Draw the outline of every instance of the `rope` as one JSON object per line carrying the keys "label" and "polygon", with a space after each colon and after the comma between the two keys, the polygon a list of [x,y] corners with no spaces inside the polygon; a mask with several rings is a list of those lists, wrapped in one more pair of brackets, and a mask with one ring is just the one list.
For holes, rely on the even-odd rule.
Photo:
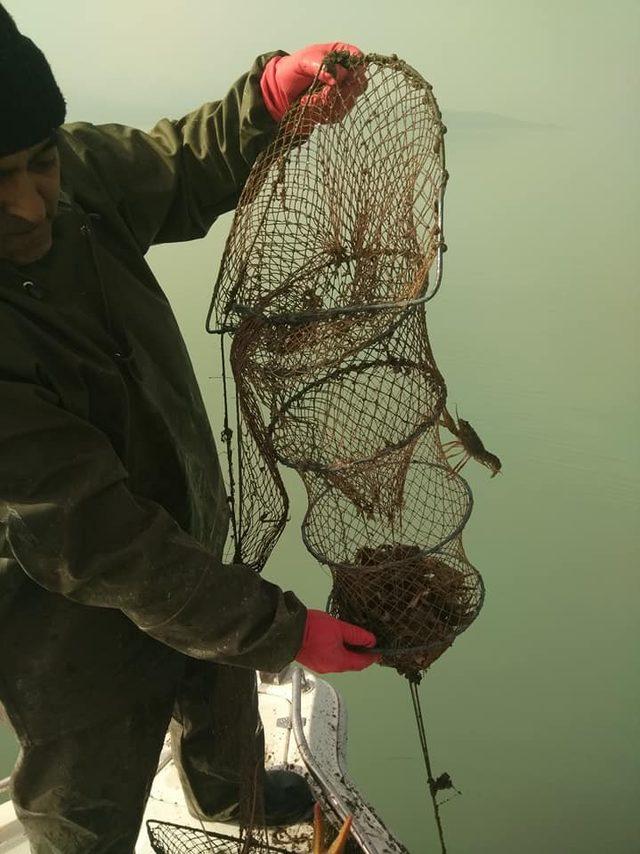
{"label": "rope", "polygon": [[421,746],[426,767],[429,792],[432,801],[441,847],[442,854],[447,854],[444,832],[440,815],[438,802],[436,798],[436,793],[438,789],[437,783],[433,776],[428,748],[425,725],[419,697],[418,686],[421,678],[419,675],[409,678],[410,690],[418,731]]}
{"label": "rope", "polygon": [[236,518],[235,499],[235,482],[233,470],[232,449],[232,442],[233,432],[229,426],[228,392],[225,355],[224,342],[224,333],[220,337],[223,392],[224,410],[224,425],[222,433],[222,439],[225,444],[226,448],[228,471],[230,516],[235,547],[238,551],[238,535]]}
{"label": "rope", "polygon": [[242,418],[240,398],[238,383],[235,383],[236,436],[237,463],[238,503],[238,525],[236,545],[236,552],[234,560],[239,563],[243,563],[243,540],[247,533],[246,528],[243,524],[243,509],[244,505],[243,500],[244,492],[243,467],[244,463],[242,441]]}
{"label": "rope", "polygon": [[209,834],[201,817],[198,817],[199,822],[202,830],[205,836],[208,847],[213,854],[217,854],[216,853],[213,843]]}

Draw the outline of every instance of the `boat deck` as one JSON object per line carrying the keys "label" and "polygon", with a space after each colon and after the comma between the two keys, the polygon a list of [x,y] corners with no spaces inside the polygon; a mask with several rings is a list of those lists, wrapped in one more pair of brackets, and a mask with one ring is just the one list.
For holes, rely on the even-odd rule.
{"label": "boat deck", "polygon": [[[346,712],[340,697],[329,683],[294,664],[275,677],[262,676],[259,685],[260,712],[265,732],[267,767],[293,769],[307,779],[327,818],[338,826],[349,813],[354,817],[352,832],[353,850],[369,854],[408,854],[407,850],[382,823],[346,774]],[[188,813],[167,739],[163,749],[136,848],[136,854],[187,854],[191,852],[234,852],[235,843],[207,838],[209,832],[235,838],[239,828],[229,823],[202,822]],[[29,854],[29,847],[10,803],[0,805],[0,854]],[[295,854],[308,854],[312,845],[312,825],[305,824],[271,830],[269,842],[274,848]],[[152,847],[150,832],[154,835],[156,848]]]}

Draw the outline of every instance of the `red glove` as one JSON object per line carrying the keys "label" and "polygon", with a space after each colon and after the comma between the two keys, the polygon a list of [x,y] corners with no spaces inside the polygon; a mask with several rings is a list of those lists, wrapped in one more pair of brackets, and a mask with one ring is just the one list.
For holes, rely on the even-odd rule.
{"label": "red glove", "polygon": [[362,670],[381,659],[378,653],[353,652],[346,648],[345,644],[363,647],[374,647],[377,640],[372,633],[349,623],[337,619],[322,611],[309,609],[302,645],[295,659],[304,666],[319,673],[353,671]]}
{"label": "red glove", "polygon": [[[355,102],[356,97],[366,88],[366,78],[362,67],[347,69],[337,63],[335,67],[335,77],[324,68],[320,69],[326,54],[335,51],[345,51],[361,57],[363,53],[354,45],[338,42],[324,44],[315,44],[302,49],[288,56],[273,57],[266,65],[260,80],[260,86],[264,102],[269,113],[276,122],[280,122],[287,111],[316,78],[326,84],[320,91],[310,96],[310,103],[327,108],[327,115],[336,100],[336,86],[339,91],[344,107],[341,115],[332,115],[332,121],[338,121]],[[317,120],[322,121],[321,112]]]}

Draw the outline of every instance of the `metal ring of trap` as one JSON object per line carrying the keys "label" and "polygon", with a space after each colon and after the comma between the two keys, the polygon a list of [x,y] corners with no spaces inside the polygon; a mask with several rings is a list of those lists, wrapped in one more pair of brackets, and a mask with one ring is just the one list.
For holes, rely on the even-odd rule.
{"label": "metal ring of trap", "polygon": [[[430,248],[433,254],[417,290],[419,296],[394,302],[380,301],[349,306],[332,306],[321,312],[307,312],[304,318],[298,314],[298,322],[312,322],[336,316],[365,311],[375,312],[421,305],[435,296],[441,285],[443,269],[443,254],[447,248],[444,239],[444,198],[448,177],[445,160],[444,135],[447,129],[442,121],[442,115],[432,91],[433,87],[412,67],[395,55],[387,56],[370,52],[364,58],[364,64],[399,72],[411,88],[421,91],[435,130],[433,152],[438,160],[438,173],[441,177],[437,190],[435,226],[438,242]],[[241,291],[249,261],[253,256],[263,219],[259,218],[257,222],[247,222],[247,227],[255,229],[253,238],[240,254],[236,254],[236,246],[233,240],[228,241],[223,260],[215,286],[206,320],[206,330],[211,333],[230,329],[229,317],[231,313],[260,315],[270,323],[292,323],[291,314],[286,312],[265,313],[264,307],[236,298]],[[236,217],[241,216],[255,204],[255,189],[247,184],[239,201]],[[271,155],[271,147],[280,145],[278,137],[270,148],[260,154],[253,169],[258,171]],[[283,147],[283,151],[287,157],[300,143],[293,134],[287,144]],[[429,272],[435,258],[436,268],[434,286],[429,294]],[[265,216],[276,197],[275,187],[270,190],[265,210]],[[237,258],[235,271],[229,269],[229,257]],[[285,122],[281,125],[280,134],[285,132]],[[215,313],[219,323],[211,323]]]}
{"label": "metal ring of trap", "polygon": [[[404,358],[399,358],[392,362],[388,359],[382,358],[376,360],[360,363],[336,370],[316,381],[306,385],[278,407],[278,411],[268,426],[267,430],[275,456],[283,465],[303,471],[327,472],[332,470],[331,464],[311,459],[307,456],[301,459],[297,459],[283,449],[283,441],[278,439],[278,425],[289,417],[294,406],[304,400],[305,396],[316,394],[325,386],[335,382],[338,387],[341,381],[350,381],[350,375],[354,375],[353,382],[367,371],[388,370],[394,373],[401,371],[413,371],[416,376],[414,387],[430,385],[429,390],[437,401],[431,406],[432,412],[413,420],[411,431],[395,441],[390,441],[388,437],[382,436],[377,437],[382,443],[382,447],[373,447],[367,456],[348,458],[344,463],[351,465],[370,462],[402,448],[414,441],[430,427],[436,423],[443,408],[446,396],[446,388],[443,382],[424,371],[424,366]],[[315,427],[312,419],[304,419],[293,416],[293,420],[303,423],[310,433]],[[326,442],[319,442],[311,438],[314,447],[328,451]],[[415,406],[415,393],[406,399],[411,401],[411,406]],[[405,426],[409,420],[407,415],[404,420],[399,416],[400,420]],[[287,427],[290,439],[292,429]]]}
{"label": "metal ring of trap", "polygon": [[[467,500],[466,506],[453,530],[449,532],[435,543],[427,547],[420,547],[421,554],[426,557],[434,554],[453,540],[462,532],[470,517],[473,506],[473,494],[467,481],[458,473],[453,472],[448,466],[437,463],[425,462],[418,460],[412,460],[409,467],[423,466],[433,470],[438,470],[460,487]],[[335,488],[328,487],[317,495],[315,499],[310,501],[301,526],[302,539],[306,548],[319,562],[339,571],[357,573],[362,571],[364,567],[332,559],[318,549],[309,536],[309,528],[312,523],[314,511],[326,497],[332,497],[336,502],[345,496],[336,495]],[[347,468],[354,469],[370,465],[367,460],[363,463],[355,463]]]}

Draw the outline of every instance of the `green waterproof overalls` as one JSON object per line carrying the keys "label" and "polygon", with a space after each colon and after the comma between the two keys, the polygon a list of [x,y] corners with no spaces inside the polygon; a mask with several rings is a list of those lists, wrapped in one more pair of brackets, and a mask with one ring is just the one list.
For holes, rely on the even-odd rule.
{"label": "green waterproof overalls", "polygon": [[[228,758],[239,732],[253,732],[258,753],[262,742],[256,726],[255,669],[277,671],[293,659],[300,645],[307,611],[296,598],[244,567],[220,562],[229,516],[214,441],[187,351],[168,301],[143,257],[151,245],[204,237],[217,216],[235,207],[254,159],[277,129],[261,101],[258,80],[269,54],[260,58],[220,102],[207,103],[179,120],[162,119],[149,133],[119,125],[67,124],[60,129],[62,195],[53,229],[53,247],[41,261],[19,268],[0,260],[0,699],[23,748],[12,781],[12,797],[35,852],[131,852],[167,726],[174,714],[175,751],[188,793],[207,813],[230,806],[236,797],[238,769]],[[232,714],[218,714],[226,702],[236,704]],[[235,719],[245,722],[244,730],[222,722]]]}

